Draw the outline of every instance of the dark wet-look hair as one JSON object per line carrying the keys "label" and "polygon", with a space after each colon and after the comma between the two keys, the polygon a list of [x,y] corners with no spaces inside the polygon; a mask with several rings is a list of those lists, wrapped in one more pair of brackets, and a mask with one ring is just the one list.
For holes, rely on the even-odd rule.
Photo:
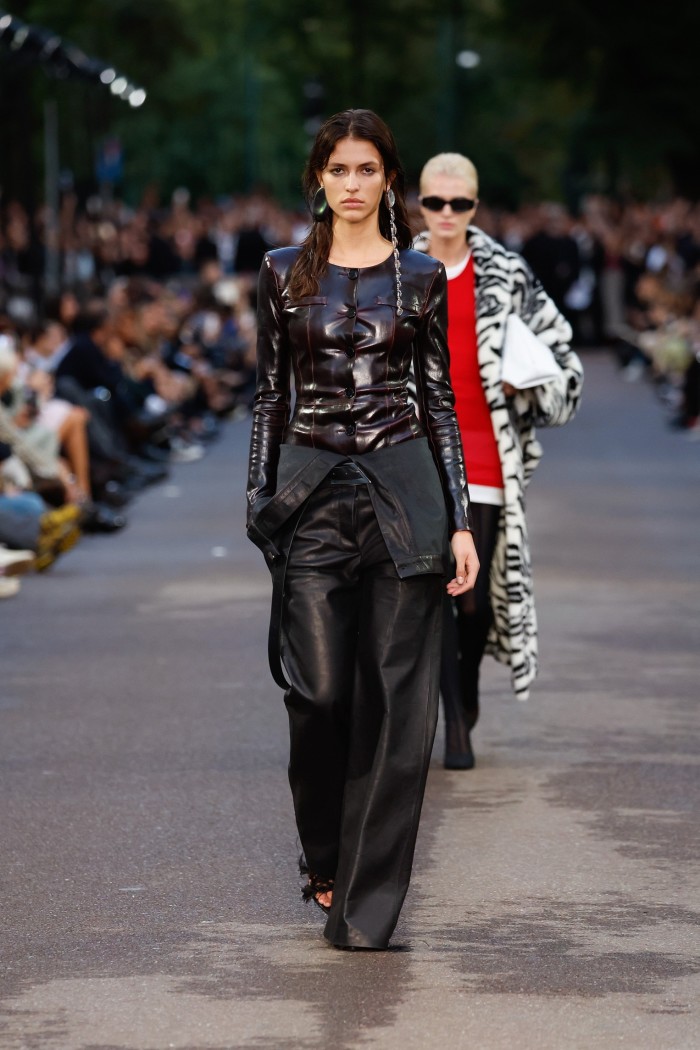
{"label": "dark wet-look hair", "polygon": [[[312,147],[303,176],[302,185],[309,209],[319,186],[319,176],[326,166],[337,143],[346,138],[367,141],[373,144],[381,157],[385,179],[391,184],[395,197],[394,210],[399,248],[408,248],[411,244],[411,235],[405,201],[405,178],[394,137],[385,122],[371,110],[349,109],[330,117],[320,128]],[[328,208],[323,216],[313,222],[312,228],[301,246],[299,256],[292,269],[289,285],[289,294],[292,299],[319,293],[319,280],[325,272],[332,244],[332,210]],[[383,237],[391,241],[389,210],[383,193],[379,208],[379,228]]]}

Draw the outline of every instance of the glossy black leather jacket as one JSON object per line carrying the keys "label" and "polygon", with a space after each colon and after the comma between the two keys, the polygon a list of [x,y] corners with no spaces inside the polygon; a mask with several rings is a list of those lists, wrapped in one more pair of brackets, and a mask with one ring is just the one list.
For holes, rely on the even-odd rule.
{"label": "glossy black leather jacket", "polygon": [[[407,249],[400,253],[403,310],[396,316],[396,274],[393,256],[381,264],[356,270],[329,264],[317,295],[291,301],[287,291],[288,278],[299,248],[278,249],[266,255],[260,272],[258,299],[258,373],[252,430],[248,489],[249,517],[259,501],[274,495],[280,444],[285,443],[321,448],[352,457],[427,435],[439,472],[446,501],[450,531],[470,528],[466,470],[450,381],[447,341],[446,277],[443,266],[422,253]],[[420,421],[409,401],[407,386],[412,363],[417,387]],[[292,368],[296,400],[291,418],[290,376]]]}

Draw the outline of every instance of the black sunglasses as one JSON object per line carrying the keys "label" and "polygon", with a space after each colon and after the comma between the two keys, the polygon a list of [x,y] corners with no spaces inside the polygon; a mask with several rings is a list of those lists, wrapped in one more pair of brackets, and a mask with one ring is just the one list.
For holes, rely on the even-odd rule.
{"label": "black sunglasses", "polygon": [[477,199],[471,199],[463,197],[458,197],[451,200],[446,200],[438,196],[427,196],[419,198],[421,205],[428,210],[435,212],[441,212],[447,204],[454,213],[463,213],[473,209],[477,203]]}

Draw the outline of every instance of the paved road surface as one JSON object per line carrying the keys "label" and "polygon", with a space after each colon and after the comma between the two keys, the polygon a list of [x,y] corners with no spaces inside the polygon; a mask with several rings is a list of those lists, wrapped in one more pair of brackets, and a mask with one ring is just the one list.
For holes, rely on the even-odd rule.
{"label": "paved road surface", "polygon": [[589,354],[585,405],[576,424],[543,436],[547,454],[530,492],[544,669],[529,704],[511,699],[504,671],[491,662],[487,668],[483,719],[476,735],[477,769],[466,774],[441,770],[439,731],[424,812],[414,881],[392,954],[350,955],[329,949],[320,938],[320,913],[300,904],[294,867],[296,847],[285,773],[286,725],[280,694],[267,673],[264,648],[268,598],[267,572],[241,531],[247,424],[234,424],[204,462],[176,467],[171,482],[142,496],[123,535],[88,539],[44,578],[27,578],[20,596],[1,605],[0,749],[2,922],[0,953],[0,1047],[4,1050],[315,1050],[459,1048],[486,1050],[688,1049],[700,1046],[699,752],[700,446],[668,430],[649,387],[624,385],[605,358]]}

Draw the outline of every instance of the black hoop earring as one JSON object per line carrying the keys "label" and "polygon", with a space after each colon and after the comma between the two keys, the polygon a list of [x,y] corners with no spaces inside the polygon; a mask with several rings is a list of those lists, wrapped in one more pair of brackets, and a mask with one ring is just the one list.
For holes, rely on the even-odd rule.
{"label": "black hoop earring", "polygon": [[325,189],[320,185],[312,200],[311,210],[314,221],[319,221],[323,219],[328,209],[328,204]]}

